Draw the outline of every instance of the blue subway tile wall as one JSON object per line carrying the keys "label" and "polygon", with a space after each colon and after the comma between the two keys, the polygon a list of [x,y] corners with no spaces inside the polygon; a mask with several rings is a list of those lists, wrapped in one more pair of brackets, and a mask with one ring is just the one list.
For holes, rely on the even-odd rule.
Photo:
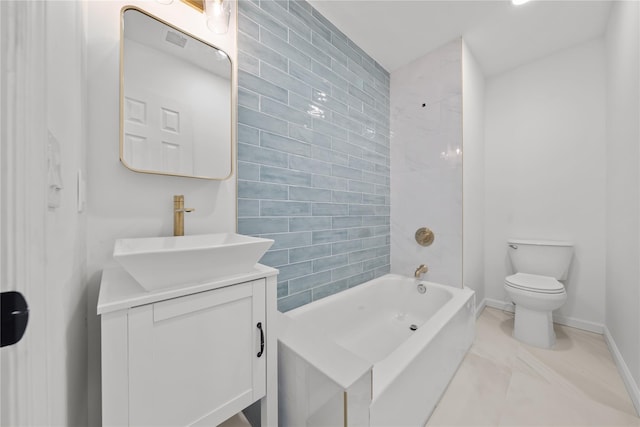
{"label": "blue subway tile wall", "polygon": [[286,311],[355,286],[390,272],[390,123],[389,74],[362,50],[305,1],[291,0],[239,0],[238,67],[238,229],[240,233],[270,238],[276,241],[260,262],[280,269],[278,284],[278,308]]}

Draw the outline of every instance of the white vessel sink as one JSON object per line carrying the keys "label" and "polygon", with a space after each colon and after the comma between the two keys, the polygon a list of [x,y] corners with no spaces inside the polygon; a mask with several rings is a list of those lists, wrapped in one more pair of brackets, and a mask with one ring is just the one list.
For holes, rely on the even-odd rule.
{"label": "white vessel sink", "polygon": [[261,257],[273,245],[273,240],[253,237],[230,233],[163,237],[120,239],[116,240],[113,255],[115,260],[145,289],[151,291],[175,286],[209,281],[220,277],[250,272]]}

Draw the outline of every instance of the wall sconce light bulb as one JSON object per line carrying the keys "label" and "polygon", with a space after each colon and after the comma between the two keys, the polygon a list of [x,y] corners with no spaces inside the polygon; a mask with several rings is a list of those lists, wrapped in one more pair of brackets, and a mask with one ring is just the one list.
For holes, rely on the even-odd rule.
{"label": "wall sconce light bulb", "polygon": [[207,25],[210,30],[217,34],[223,34],[227,32],[229,27],[230,11],[230,0],[204,0],[204,13],[205,11]]}
{"label": "wall sconce light bulb", "polygon": [[213,8],[212,15],[215,17],[220,17],[223,13],[223,8],[222,1],[214,1],[213,4]]}

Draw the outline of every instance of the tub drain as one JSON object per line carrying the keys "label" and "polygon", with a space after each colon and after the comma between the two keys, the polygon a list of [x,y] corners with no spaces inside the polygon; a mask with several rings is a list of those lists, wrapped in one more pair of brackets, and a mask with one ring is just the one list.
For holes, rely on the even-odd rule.
{"label": "tub drain", "polygon": [[410,330],[413,331],[417,330],[418,328],[418,326],[414,324],[410,325]]}

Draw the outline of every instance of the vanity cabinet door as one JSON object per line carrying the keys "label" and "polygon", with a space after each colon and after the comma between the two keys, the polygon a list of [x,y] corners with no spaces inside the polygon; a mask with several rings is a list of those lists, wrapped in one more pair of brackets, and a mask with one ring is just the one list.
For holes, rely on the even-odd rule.
{"label": "vanity cabinet door", "polygon": [[129,424],[137,426],[149,425],[156,426],[216,425],[265,395],[266,353],[261,353],[261,336],[265,332],[265,279],[255,281],[164,301],[135,308],[129,311],[128,341],[129,355],[129,382],[130,400]]}

